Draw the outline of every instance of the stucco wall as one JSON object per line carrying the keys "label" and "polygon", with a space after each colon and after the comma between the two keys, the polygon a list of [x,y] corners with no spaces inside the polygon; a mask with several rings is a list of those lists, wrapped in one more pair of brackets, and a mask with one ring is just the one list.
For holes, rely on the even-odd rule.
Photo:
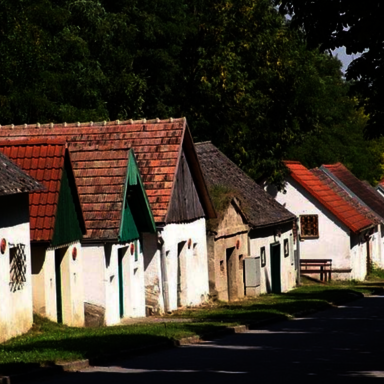
{"label": "stucco wall", "polygon": [[[32,325],[33,320],[32,301],[31,260],[30,243],[29,210],[28,205],[28,194],[18,194],[9,196],[0,196],[0,240],[4,238],[7,242],[7,246],[4,254],[0,254],[0,343],[4,341],[28,331]],[[16,287],[11,285],[10,260],[10,251],[13,245],[24,244],[25,262],[24,276],[26,281]]]}
{"label": "stucco wall", "polygon": [[[42,245],[36,244],[32,244],[32,262],[33,294],[33,302],[34,312],[46,317],[54,321],[58,321],[57,312],[57,296],[56,287],[57,281],[55,263],[55,257],[60,257],[61,261],[60,265],[61,281],[62,317],[62,322],[67,325],[80,327],[84,325],[84,293],[83,270],[83,259],[81,243],[77,242],[69,246],[65,246],[57,249],[48,249]],[[75,259],[71,256],[74,248],[78,251]]]}
{"label": "stucco wall", "polygon": [[230,204],[214,233],[208,231],[209,285],[211,296],[223,301],[234,300],[244,297],[244,288],[243,259],[248,256],[248,227],[244,222],[241,215],[232,203]]}
{"label": "stucco wall", "polygon": [[105,325],[112,325],[120,322],[120,304],[118,258],[119,250],[121,248],[122,260],[123,292],[123,318],[145,316],[144,262],[142,248],[140,245],[137,260],[135,260],[135,253],[131,254],[130,248],[131,243],[126,244],[108,244],[104,245],[98,244],[83,244],[84,282],[84,301],[101,307],[105,309]]}
{"label": "stucco wall", "polygon": [[297,183],[289,177],[285,189],[286,193],[277,192],[276,200],[292,212],[298,216],[309,214],[318,214],[319,238],[315,239],[302,239],[300,243],[300,255],[301,259],[332,259],[332,268],[342,270],[354,269],[352,273],[333,273],[332,278],[337,279],[364,278],[366,271],[364,264],[366,261],[366,252],[360,238],[351,242],[350,231],[342,222],[315,199]]}
{"label": "stucco wall", "polygon": [[143,243],[144,265],[146,300],[146,304],[150,313],[158,313],[160,314],[164,312],[164,303],[163,290],[162,288],[164,283],[163,281],[165,277],[162,272],[161,259],[161,249],[163,245],[159,243],[157,233],[154,234],[150,233],[143,233],[142,236]]}
{"label": "stucco wall", "polygon": [[[207,249],[205,219],[201,218],[192,222],[183,224],[169,224],[165,226],[161,234],[164,242],[163,246],[163,250],[166,260],[165,265],[168,283],[168,298],[169,306],[168,310],[175,310],[180,306],[198,305],[205,301],[208,297],[209,290],[208,281],[208,270]],[[189,239],[191,239],[190,248],[188,245]],[[180,280],[178,282],[178,276],[180,276]]]}
{"label": "stucco wall", "polygon": [[[265,228],[265,229],[252,230],[249,234],[250,242],[250,256],[261,256],[261,247],[265,247],[266,256],[265,265],[261,265],[260,280],[260,288],[258,293],[270,293],[272,288],[271,265],[271,244],[280,244],[281,280],[281,291],[285,292],[290,290],[296,286],[297,269],[295,269],[293,236],[292,227],[292,223],[285,225]],[[289,252],[287,257],[284,254],[284,240],[288,241]]]}
{"label": "stucco wall", "polygon": [[371,236],[372,248],[372,260],[374,264],[375,265],[381,268],[384,268],[384,254],[383,256],[384,250],[384,235],[382,225],[378,224],[373,230],[373,232]]}

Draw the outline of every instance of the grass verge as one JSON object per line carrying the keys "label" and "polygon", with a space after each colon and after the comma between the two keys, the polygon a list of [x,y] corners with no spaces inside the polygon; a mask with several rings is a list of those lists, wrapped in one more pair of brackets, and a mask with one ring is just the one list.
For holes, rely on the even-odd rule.
{"label": "grass verge", "polygon": [[371,293],[375,287],[360,287],[356,285],[322,285],[308,283],[287,293],[278,295],[272,294],[263,296],[234,303],[220,303],[176,312],[168,317],[193,319],[193,322],[181,322],[169,323],[161,322],[120,326],[93,328],[75,328],[53,323],[36,315],[33,327],[28,333],[0,345],[0,375],[28,370],[43,365],[49,365],[57,362],[99,357],[99,356],[133,348],[149,346],[163,342],[191,336],[207,334],[231,325],[254,323],[263,320],[273,318],[288,318],[299,312],[311,310],[318,310],[362,296],[362,293]]}

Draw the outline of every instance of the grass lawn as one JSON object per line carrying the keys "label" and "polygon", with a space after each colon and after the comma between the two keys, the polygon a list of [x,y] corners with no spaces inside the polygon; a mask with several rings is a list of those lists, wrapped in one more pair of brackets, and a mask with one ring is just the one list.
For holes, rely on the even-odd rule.
{"label": "grass lawn", "polygon": [[35,323],[30,332],[0,345],[0,374],[6,374],[32,368],[39,365],[48,365],[55,362],[97,357],[104,354],[135,348],[195,335],[202,335],[222,328],[229,325],[251,323],[273,317],[282,318],[288,318],[301,311],[322,309],[360,296],[364,293],[372,293],[377,287],[373,285],[368,286],[333,284],[326,285],[320,284],[311,284],[308,280],[304,285],[287,293],[278,295],[272,294],[229,304],[224,302],[176,312],[166,318],[178,318],[183,317],[192,318],[193,322],[175,323],[167,323],[161,322],[120,326],[93,328],[74,328],[54,323],[39,317],[35,317]]}

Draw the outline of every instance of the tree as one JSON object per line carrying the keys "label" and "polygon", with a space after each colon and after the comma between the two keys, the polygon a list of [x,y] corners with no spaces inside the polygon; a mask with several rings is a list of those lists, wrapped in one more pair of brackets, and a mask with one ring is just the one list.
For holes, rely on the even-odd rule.
{"label": "tree", "polygon": [[307,49],[300,32],[287,28],[286,21],[267,0],[221,0],[194,4],[194,13],[198,31],[192,40],[187,40],[186,69],[188,96],[182,108],[193,128],[195,137],[200,140],[211,140],[255,179],[262,174],[270,175],[276,183],[282,180],[283,160],[286,156],[288,148],[299,143],[307,135],[312,133],[328,122],[329,115],[328,110],[333,103],[332,95],[329,91],[329,82],[333,80],[325,68],[337,66],[337,80],[341,81],[340,64],[328,55]]}
{"label": "tree", "polygon": [[366,128],[368,136],[376,137],[384,134],[384,107],[382,101],[384,97],[384,56],[383,49],[384,31],[382,27],[382,21],[384,17],[384,4],[379,1],[369,0],[364,2],[353,0],[283,0],[274,2],[280,5],[280,12],[285,15],[289,14],[292,18],[291,26],[302,28],[306,35],[309,47],[315,48],[320,47],[321,51],[332,50],[337,47],[345,46],[348,54],[361,53],[360,57],[352,61],[346,73],[347,79],[353,81],[352,91],[359,96],[360,104],[369,116],[369,120]]}
{"label": "tree", "polygon": [[196,140],[211,140],[253,177],[266,174],[276,181],[282,180],[283,161],[289,148],[299,144],[305,137],[333,124],[333,118],[329,112],[334,106],[333,88],[341,81],[339,63],[326,54],[307,49],[303,34],[297,30],[289,28],[286,19],[278,13],[271,0],[192,0],[188,1],[172,0],[0,0],[0,124],[9,124],[86,121],[186,116],[189,122]]}
{"label": "tree", "polygon": [[332,126],[325,126],[318,132],[305,138],[300,145],[291,147],[288,153],[288,159],[301,161],[306,167],[311,168],[319,167],[324,164],[333,164],[339,162],[343,163],[347,168],[361,180],[365,180],[375,186],[384,176],[384,159],[383,154],[384,142],[384,138],[372,140],[368,140],[364,138],[364,130],[368,119],[361,108],[357,110],[356,106],[357,102],[347,96],[347,83],[345,86],[340,88],[337,106],[337,113],[336,120]]}

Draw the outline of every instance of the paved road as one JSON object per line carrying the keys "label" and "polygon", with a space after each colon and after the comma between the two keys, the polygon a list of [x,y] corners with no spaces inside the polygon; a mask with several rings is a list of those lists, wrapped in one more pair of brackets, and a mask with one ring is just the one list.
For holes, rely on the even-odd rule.
{"label": "paved road", "polygon": [[321,312],[310,317],[302,318],[267,326],[262,329],[234,335],[196,345],[177,348],[116,362],[109,366],[101,366],[90,368],[78,373],[69,373],[38,382],[61,384],[69,384],[127,383],[131,384],[158,383],[180,384],[189,383],[206,384],[263,383],[277,383],[281,382],[296,383],[326,382],[330,383],[363,382],[373,379],[384,378],[384,296],[376,296],[354,301],[349,305]]}

